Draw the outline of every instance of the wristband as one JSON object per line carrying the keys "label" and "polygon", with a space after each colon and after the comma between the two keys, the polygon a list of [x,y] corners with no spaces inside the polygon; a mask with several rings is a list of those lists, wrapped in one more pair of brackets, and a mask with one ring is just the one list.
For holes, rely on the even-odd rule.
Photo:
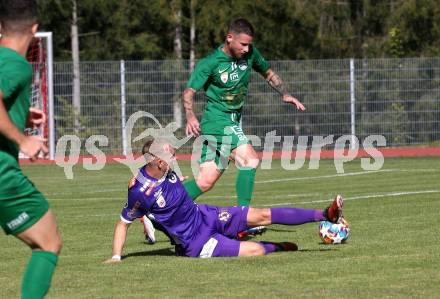
{"label": "wristband", "polygon": [[121,256],[119,255],[113,255],[111,259],[114,260],[120,261],[121,260]]}

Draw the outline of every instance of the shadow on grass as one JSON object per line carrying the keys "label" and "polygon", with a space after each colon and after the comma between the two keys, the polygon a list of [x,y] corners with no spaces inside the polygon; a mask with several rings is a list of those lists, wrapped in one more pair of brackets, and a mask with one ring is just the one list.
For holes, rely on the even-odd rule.
{"label": "shadow on grass", "polygon": [[156,240],[155,243],[150,243],[147,241],[142,241],[138,243],[143,244],[144,244],[148,246],[157,244],[164,243],[170,244],[172,245],[169,240]]}
{"label": "shadow on grass", "polygon": [[[171,249],[173,248],[162,248],[164,249],[160,249],[151,251],[142,251],[130,253],[123,256],[122,259],[125,259],[133,257],[146,256],[174,256],[176,255],[174,250]],[[336,251],[340,249],[336,248],[333,247],[331,248],[307,249],[300,249],[295,252],[304,252],[302,253],[311,252],[319,252],[332,251]],[[326,245],[323,242],[322,245]]]}
{"label": "shadow on grass", "polygon": [[270,227],[266,229],[268,230],[266,231],[281,232],[296,232],[297,230],[291,228],[279,229],[274,228]]}
{"label": "shadow on grass", "polygon": [[122,259],[130,258],[130,257],[149,256],[175,256],[175,251],[171,248],[164,248],[162,249],[155,250],[149,251],[144,251],[129,253],[123,256]]}

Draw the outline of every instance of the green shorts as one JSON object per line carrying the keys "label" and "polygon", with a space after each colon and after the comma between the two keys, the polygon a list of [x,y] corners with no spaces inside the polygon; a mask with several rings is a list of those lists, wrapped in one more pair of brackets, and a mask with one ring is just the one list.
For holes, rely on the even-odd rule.
{"label": "green shorts", "polygon": [[45,198],[37,189],[33,188],[30,192],[25,195],[22,195],[18,197],[5,199],[0,199],[0,224],[6,234],[11,234],[16,235],[24,231],[41,219],[44,214],[49,210],[49,204]]}
{"label": "green shorts", "polygon": [[251,143],[251,142],[244,133],[241,127],[235,125],[233,126],[228,126],[224,128],[225,135],[214,135],[204,134],[203,136],[205,139],[202,146],[201,152],[201,156],[198,162],[201,164],[205,162],[212,161],[216,163],[218,169],[222,172],[227,168],[229,161],[229,157],[232,151],[239,146],[243,144],[247,144]]}

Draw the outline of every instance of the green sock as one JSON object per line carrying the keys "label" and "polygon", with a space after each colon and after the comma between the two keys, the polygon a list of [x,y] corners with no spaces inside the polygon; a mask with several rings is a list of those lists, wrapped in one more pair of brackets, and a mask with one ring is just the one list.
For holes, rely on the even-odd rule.
{"label": "green sock", "polygon": [[46,251],[38,251],[34,250],[30,259],[27,265],[23,276],[22,285],[22,299],[35,298],[43,298],[46,294],[50,288],[51,280],[55,267],[57,263],[58,257],[55,253]]}
{"label": "green sock", "polygon": [[183,185],[185,189],[192,199],[195,201],[197,197],[204,193],[197,184],[194,178],[183,183]]}
{"label": "green sock", "polygon": [[239,206],[249,206],[253,191],[254,187],[255,178],[256,170],[255,168],[239,168],[236,182],[237,204]]}

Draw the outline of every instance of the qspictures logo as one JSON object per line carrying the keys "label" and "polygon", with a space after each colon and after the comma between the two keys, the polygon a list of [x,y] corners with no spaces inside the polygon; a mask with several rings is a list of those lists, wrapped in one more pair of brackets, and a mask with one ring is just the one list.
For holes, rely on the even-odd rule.
{"label": "qspictures logo", "polygon": [[[191,163],[192,175],[197,174],[199,166],[198,161],[202,145],[207,142],[209,147],[214,149],[221,148],[221,156],[219,162],[226,161],[226,166],[218,164],[219,167],[227,167],[230,153],[233,149],[233,139],[245,139],[255,147],[262,147],[263,158],[255,164],[260,165],[261,169],[271,169],[275,148],[281,148],[281,167],[286,170],[297,170],[304,167],[311,169],[318,169],[320,165],[321,153],[325,148],[332,148],[334,166],[338,174],[345,173],[344,164],[354,160],[361,149],[368,155],[360,159],[361,168],[366,171],[376,171],[382,169],[384,162],[384,156],[377,148],[386,146],[386,138],[382,135],[370,135],[365,137],[362,142],[354,135],[302,136],[278,136],[275,130],[266,133],[264,138],[254,135],[245,135],[240,127],[224,127],[224,137],[220,141],[216,136],[202,135],[195,138],[192,145]],[[195,136],[187,136],[181,139],[177,138],[175,133],[179,127],[173,121],[164,127],[151,113],[139,111],[130,116],[125,127],[127,139],[127,155],[121,158],[113,158],[113,160],[128,167],[134,176],[138,174],[138,169],[146,163],[145,156],[134,155],[131,143],[151,138],[165,140],[177,151]],[[74,135],[64,135],[57,141],[55,163],[64,169],[66,179],[73,179],[73,167],[80,162],[81,141],[79,137]],[[85,149],[92,157],[82,159],[84,170],[98,170],[103,169],[107,160],[105,154],[99,147],[109,146],[109,138],[104,135],[92,135],[85,142]],[[142,118],[154,121],[155,126],[146,129],[133,139],[132,137],[136,122]],[[173,160],[172,167],[179,177],[183,177],[178,162],[169,157],[160,157],[166,160]],[[160,156],[164,154],[160,150],[150,153],[154,156]],[[308,166],[306,161],[306,154],[309,147],[310,151]],[[159,148],[154,141],[150,149]],[[241,147],[236,147],[238,152]]]}

